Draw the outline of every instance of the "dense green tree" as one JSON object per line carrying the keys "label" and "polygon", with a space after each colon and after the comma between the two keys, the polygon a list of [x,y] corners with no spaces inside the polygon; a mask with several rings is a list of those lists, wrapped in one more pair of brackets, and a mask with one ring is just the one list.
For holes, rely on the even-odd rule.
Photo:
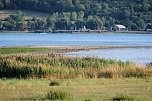
{"label": "dense green tree", "polygon": [[27,23],[25,22],[18,22],[16,26],[16,29],[20,31],[23,31],[27,29]]}
{"label": "dense green tree", "polygon": [[143,0],[142,5],[143,3],[142,9],[143,11],[148,12],[151,6],[149,0]]}
{"label": "dense green tree", "polygon": [[0,20],[0,27],[3,23],[2,20]]}
{"label": "dense green tree", "polygon": [[14,30],[14,25],[11,23],[7,21],[6,20],[3,24],[3,28],[4,27],[8,30]]}
{"label": "dense green tree", "polygon": [[53,18],[47,18],[46,23],[47,21],[47,26],[46,24],[47,28],[51,28],[53,31],[55,28],[55,19]]}
{"label": "dense green tree", "polygon": [[78,12],[78,19],[81,19],[81,21],[84,17],[84,13],[85,12],[82,11]]}
{"label": "dense green tree", "polygon": [[31,29],[32,23],[31,19],[27,19],[27,26],[29,29],[30,27]]}
{"label": "dense green tree", "polygon": [[65,30],[68,28],[67,24],[68,26],[68,21],[65,19],[61,19],[59,20],[55,23],[55,25],[56,29]]}
{"label": "dense green tree", "polygon": [[72,12],[71,15],[71,19],[72,21],[76,21],[77,19],[77,13],[76,12]]}
{"label": "dense green tree", "polygon": [[3,9],[4,7],[3,3],[2,2],[1,0],[0,3],[0,9]]}
{"label": "dense green tree", "polygon": [[73,4],[77,4],[81,2],[78,0],[72,0]]}
{"label": "dense green tree", "polygon": [[145,26],[145,22],[141,19],[140,18],[137,22],[139,29],[139,30],[143,30],[141,31],[145,30],[146,24]]}
{"label": "dense green tree", "polygon": [[76,11],[85,11],[85,6],[82,4],[76,4]]}
{"label": "dense green tree", "polygon": [[[71,13],[69,12],[63,12],[62,15],[63,13],[63,18],[67,20],[70,20],[71,16]],[[74,18],[76,19],[75,16]]]}
{"label": "dense green tree", "polygon": [[[22,24],[27,25],[27,28],[41,29],[45,29],[49,28],[54,29],[69,29],[70,22],[73,21],[77,22],[77,26],[82,25],[80,26],[81,28],[83,24],[84,25],[90,26],[87,28],[96,29],[102,29],[102,27],[106,27],[111,26],[115,24],[122,24],[126,26],[129,30],[145,30],[147,23],[151,23],[152,7],[152,0],[128,0],[130,1],[124,0],[0,0],[0,10],[28,10],[42,12],[48,13],[51,15],[49,19],[40,20],[36,18],[29,21],[24,18],[24,14],[21,12],[14,14],[4,20],[5,21],[6,21],[4,25],[8,28],[15,30],[16,29],[17,31],[17,25]],[[64,27],[61,22],[64,22]],[[59,25],[60,23],[62,26],[61,28]],[[28,24],[24,24],[25,21]],[[94,24],[92,26],[92,28],[90,24]],[[85,24],[80,23],[85,22]],[[89,18],[92,17],[91,19]]]}
{"label": "dense green tree", "polygon": [[103,25],[102,21],[98,18],[92,18],[91,15],[88,19],[87,24],[86,24],[88,29],[95,30],[93,29],[97,30],[101,30],[103,26]]}
{"label": "dense green tree", "polygon": [[133,23],[131,27],[132,30],[139,30],[139,28],[136,23]]}
{"label": "dense green tree", "polygon": [[86,27],[86,24],[84,20],[80,19],[75,22],[76,24],[76,28],[79,29],[84,27],[85,25]]}
{"label": "dense green tree", "polygon": [[124,23],[130,32],[131,29],[132,23],[133,25],[132,20],[131,22],[128,18],[124,20]]}
{"label": "dense green tree", "polygon": [[41,20],[39,18],[36,22],[36,29],[42,30],[46,29],[46,24],[47,24],[45,20]]}
{"label": "dense green tree", "polygon": [[[8,29],[15,30],[16,29],[21,30],[26,29],[25,26],[26,26],[24,21],[25,19],[24,18],[24,14],[20,11],[19,11],[15,14],[11,15],[5,19],[5,21],[9,22],[5,24],[5,27],[10,28]],[[24,28],[22,28],[21,29],[21,25],[23,27],[24,24]],[[9,26],[6,26],[7,25]]]}
{"label": "dense green tree", "polygon": [[71,5],[70,6],[72,5],[72,0],[66,0],[67,5]]}

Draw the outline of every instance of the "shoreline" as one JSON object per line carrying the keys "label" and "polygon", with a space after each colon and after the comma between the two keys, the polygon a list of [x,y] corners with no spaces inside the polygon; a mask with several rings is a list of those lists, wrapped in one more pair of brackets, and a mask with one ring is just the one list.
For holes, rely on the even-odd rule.
{"label": "shoreline", "polygon": [[[64,53],[71,52],[86,51],[95,50],[106,49],[110,49],[121,48],[119,49],[124,48],[152,48],[152,46],[4,46],[6,47],[0,46],[0,50],[2,47],[3,49],[8,48],[42,48],[55,49],[56,51],[54,52],[59,53]],[[45,53],[44,51],[43,53]]]}
{"label": "shoreline", "polygon": [[[70,56],[66,55],[66,53],[71,52],[88,51],[94,50],[107,49],[112,49],[121,48],[119,49],[126,48],[152,48],[152,46],[20,46],[16,47],[0,47],[0,49],[15,48],[47,48],[51,50],[37,51],[22,53],[18,53],[20,54],[29,55],[33,54],[38,55],[43,55],[41,56],[48,54],[53,54],[51,53],[56,54],[64,54],[64,55],[69,57]],[[143,68],[147,67],[146,66],[146,64],[138,63],[134,63],[136,67]]]}
{"label": "shoreline", "polygon": [[100,30],[102,31],[93,30],[89,32],[90,31],[86,31],[74,32],[70,33],[70,30],[65,30],[64,32],[64,30],[60,32],[42,32],[28,31],[0,31],[0,35],[2,33],[7,33],[14,34],[15,33],[19,34],[28,33],[26,34],[35,33],[43,33],[58,34],[58,33],[65,34],[152,34],[152,32],[144,31],[118,31],[114,32],[108,31],[104,31]]}
{"label": "shoreline", "polygon": [[87,46],[73,45],[64,45],[66,46],[62,45],[32,45],[34,46],[30,45],[32,46],[28,45],[30,46],[7,46],[3,47],[5,46],[0,46],[0,48],[77,48],[75,49],[80,48],[88,48],[95,49],[99,49],[102,48],[100,49],[113,48],[152,48],[152,46]]}

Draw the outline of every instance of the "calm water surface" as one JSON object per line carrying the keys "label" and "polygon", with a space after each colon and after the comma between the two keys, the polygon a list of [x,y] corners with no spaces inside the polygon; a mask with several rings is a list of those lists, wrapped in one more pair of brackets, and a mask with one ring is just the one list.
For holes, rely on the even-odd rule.
{"label": "calm water surface", "polygon": [[152,60],[152,48],[117,48],[115,49],[106,49],[98,50],[84,51],[76,52],[66,53],[69,55],[74,56],[87,57],[85,56],[92,57],[96,57],[100,58],[113,59],[125,61],[133,61],[131,62],[146,64],[151,62]]}
{"label": "calm water surface", "polygon": [[[69,45],[88,46],[152,46],[152,34],[92,34],[66,34],[60,33],[56,34],[38,33],[32,33],[28,34],[26,33],[14,34],[4,33],[0,33],[0,47],[5,46],[34,46],[32,45],[37,46],[41,45],[48,46],[62,46]],[[129,49],[113,49],[95,50],[89,51],[73,53],[69,53],[69,54],[83,56],[96,56],[101,58],[105,57],[104,58],[118,59],[126,61],[127,60],[140,63],[146,63],[152,61],[152,50],[151,48],[147,49],[142,48],[138,49],[133,48],[131,49],[127,48]]]}
{"label": "calm water surface", "polygon": [[152,34],[50,34],[52,33],[48,34],[43,33],[43,34],[38,33],[24,34],[26,33],[18,34],[11,34],[1,33],[0,36],[0,46],[20,46],[37,45],[73,45],[90,46],[152,46]]}

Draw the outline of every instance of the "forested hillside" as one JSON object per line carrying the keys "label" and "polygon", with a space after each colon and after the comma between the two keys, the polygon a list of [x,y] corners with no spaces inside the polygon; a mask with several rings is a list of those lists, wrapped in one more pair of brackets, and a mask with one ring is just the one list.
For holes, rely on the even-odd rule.
{"label": "forested hillside", "polygon": [[[11,17],[4,19],[7,23],[2,22],[1,20],[0,24],[2,24],[6,27],[9,27],[9,29],[15,29],[18,24],[23,26],[26,27],[21,29],[25,29],[28,27],[36,29],[70,29],[71,24],[74,24],[70,21],[74,21],[77,29],[81,28],[85,26],[89,29],[105,29],[105,28],[114,24],[121,24],[125,25],[128,29],[129,30],[143,30],[150,29],[150,25],[152,17],[152,0],[0,0],[0,10],[26,10],[43,12],[51,14],[53,16],[51,16],[45,20],[41,20],[36,18],[25,20],[24,18],[17,21]],[[9,24],[10,22],[11,24],[13,20],[14,21],[14,25]],[[38,24],[42,24],[39,27]]]}

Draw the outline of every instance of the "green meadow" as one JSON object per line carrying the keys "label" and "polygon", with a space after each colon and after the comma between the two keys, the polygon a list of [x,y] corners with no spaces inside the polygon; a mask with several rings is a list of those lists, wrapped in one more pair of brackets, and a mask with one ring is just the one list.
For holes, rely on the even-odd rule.
{"label": "green meadow", "polygon": [[0,82],[0,100],[10,101],[23,100],[29,101],[30,100],[35,100],[39,101],[40,100],[44,100],[49,101],[48,96],[48,92],[52,91],[56,91],[65,92],[69,93],[70,95],[68,99],[65,99],[65,101],[112,101],[112,99],[120,94],[120,95],[124,95],[128,97],[134,101],[151,101],[152,97],[152,80],[150,77],[149,79],[143,78],[138,78],[110,79],[103,79],[105,78],[97,79],[63,79],[55,80],[61,84],[57,86],[51,86],[49,85],[51,81],[52,80],[44,79],[7,79],[3,78]]}
{"label": "green meadow", "polygon": [[[15,100],[13,101],[20,100],[54,100],[58,101],[62,100],[69,101],[111,101],[113,100],[118,101],[122,100],[129,101],[150,101],[152,98],[152,65],[150,64],[145,67],[146,68],[141,68],[137,67],[134,63],[126,61],[126,62],[119,61],[113,60],[101,59],[94,57],[95,58],[85,57],[83,58],[66,56],[62,54],[56,53],[56,49],[50,48],[0,48],[0,92],[0,100]],[[21,54],[23,53],[29,53],[27,54]]]}
{"label": "green meadow", "polygon": [[23,53],[31,52],[42,51],[47,51],[50,49],[48,48],[34,48],[20,47],[11,47],[9,48],[0,48],[0,55],[8,54],[12,54]]}

